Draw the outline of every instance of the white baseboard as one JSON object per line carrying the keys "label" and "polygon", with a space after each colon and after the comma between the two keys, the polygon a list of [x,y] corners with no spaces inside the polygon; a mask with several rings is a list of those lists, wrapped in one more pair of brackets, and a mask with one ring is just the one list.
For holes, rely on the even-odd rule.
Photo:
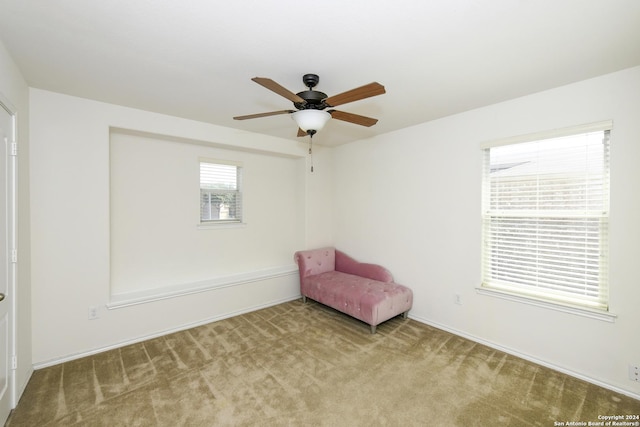
{"label": "white baseboard", "polygon": [[633,398],[640,400],[640,394],[614,386],[604,382],[579,373],[529,355],[513,349],[495,343],[447,326],[431,320],[411,315],[411,312],[408,317],[419,322],[450,333],[503,352],[528,361],[585,381],[590,383]]}
{"label": "white baseboard", "polygon": [[[14,388],[15,393],[13,397],[13,401],[11,403],[12,409],[15,409],[23,394],[29,382],[34,371],[33,367],[31,367],[27,374],[26,378],[22,384],[20,384]],[[13,380],[15,381],[15,370],[14,372],[14,376]]]}
{"label": "white baseboard", "polygon": [[262,304],[249,307],[239,310],[207,318],[199,321],[181,325],[176,327],[158,332],[148,335],[138,337],[111,345],[90,350],[86,352],[77,353],[54,359],[38,363],[33,365],[33,369],[37,370],[93,355],[145,341],[196,327],[210,323],[244,314],[298,299],[302,296],[298,295],[272,301]]}

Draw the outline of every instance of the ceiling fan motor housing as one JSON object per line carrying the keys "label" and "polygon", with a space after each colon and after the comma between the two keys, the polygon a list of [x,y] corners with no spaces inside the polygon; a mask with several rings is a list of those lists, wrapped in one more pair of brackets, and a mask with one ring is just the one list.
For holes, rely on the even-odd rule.
{"label": "ceiling fan motor housing", "polygon": [[316,74],[305,74],[302,78],[303,82],[310,90],[300,92],[295,95],[297,95],[305,100],[305,103],[294,102],[294,106],[299,110],[308,109],[312,109],[323,110],[328,106],[322,101],[328,97],[325,93],[313,90],[313,88],[319,83],[319,76]]}
{"label": "ceiling fan motor housing", "polygon": [[310,90],[308,91],[303,91],[296,94],[307,102],[303,103],[294,102],[294,106],[299,109],[317,109],[322,110],[328,106],[322,101],[328,97],[325,93],[318,91]]}

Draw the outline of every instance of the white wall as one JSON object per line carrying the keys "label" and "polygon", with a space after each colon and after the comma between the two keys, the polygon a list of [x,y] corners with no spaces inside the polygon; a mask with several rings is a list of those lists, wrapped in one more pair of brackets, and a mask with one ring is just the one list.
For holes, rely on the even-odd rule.
{"label": "white wall", "polygon": [[[234,150],[113,131],[110,138],[111,280],[111,293],[118,294],[203,282],[213,279],[286,266],[294,268],[292,254],[304,245],[304,205],[299,202],[304,193],[304,181],[301,176],[304,159]],[[213,159],[217,161],[238,163],[242,165],[242,190],[243,224],[200,227],[199,159]]]}
{"label": "white wall", "polygon": [[11,103],[11,108],[15,108],[17,121],[18,167],[18,205],[17,232],[19,257],[17,285],[17,343],[16,354],[19,362],[15,375],[17,397],[21,394],[32,372],[31,357],[32,352],[31,339],[31,296],[30,273],[30,233],[29,210],[29,118],[28,87],[17,67],[0,40],[0,94],[5,102]]}
{"label": "white wall", "polygon": [[307,156],[305,188],[306,217],[305,230],[306,239],[305,248],[316,248],[328,246],[332,246],[334,241],[333,234],[333,211],[334,207],[333,198],[333,168],[331,160],[333,149],[314,145],[313,150],[313,163],[314,169],[313,173],[309,173],[311,165]]}
{"label": "white wall", "polygon": [[[306,211],[314,206],[306,187],[317,187],[321,199],[326,199],[326,188],[312,182],[306,168],[306,144],[243,132],[227,128],[87,100],[31,88],[31,194],[32,200],[33,362],[40,366],[206,321],[217,319],[298,297],[299,293],[297,273],[204,292],[110,310],[106,308],[110,298],[110,129],[128,129],[132,133],[161,135],[165,141],[189,141],[220,154],[241,154],[262,175],[250,177],[255,189],[255,178],[263,179],[262,188],[271,182],[276,188],[283,179],[294,179],[297,203],[297,212],[289,218],[291,229],[281,230],[286,240],[269,244],[279,230],[262,230],[260,235],[264,240],[243,241],[231,250],[236,255],[234,269],[293,266],[293,246],[315,245],[320,236],[314,233],[305,236],[304,224],[309,222]],[[260,206],[251,206],[248,212],[252,217],[245,228],[217,231],[246,233],[259,223],[262,228]],[[158,235],[175,236],[176,223],[157,228]],[[289,165],[270,180],[268,168],[278,163]],[[88,308],[98,306],[98,319],[88,320]],[[201,230],[201,237],[208,234],[213,241],[217,233],[213,230]],[[321,155],[316,160],[316,169],[321,170],[323,161]],[[287,206],[291,207],[293,202],[291,195],[287,195]],[[259,247],[242,251],[249,243]],[[245,260],[237,260],[237,254],[247,255]],[[321,230],[330,227],[320,223]]]}
{"label": "white wall", "polygon": [[[640,383],[628,380],[628,364],[640,365],[640,342],[637,338],[640,325],[640,271],[637,267],[640,249],[640,67],[620,72],[472,111],[336,148],[334,152],[334,233],[336,246],[360,259],[381,263],[392,271],[397,281],[412,287],[415,297],[412,317],[462,334],[640,397]],[[599,121],[613,119],[611,150],[610,310],[619,317],[612,323],[480,295],[474,290],[480,285],[481,213],[481,142],[489,140]],[[454,293],[461,294],[463,305],[454,305]]]}

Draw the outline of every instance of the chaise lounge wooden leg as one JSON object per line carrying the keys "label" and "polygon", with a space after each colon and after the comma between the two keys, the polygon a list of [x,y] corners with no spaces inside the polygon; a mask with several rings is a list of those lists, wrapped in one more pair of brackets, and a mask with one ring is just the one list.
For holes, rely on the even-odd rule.
{"label": "chaise lounge wooden leg", "polygon": [[405,319],[409,318],[408,317],[408,311],[407,311],[403,313],[402,312],[402,317]]}
{"label": "chaise lounge wooden leg", "polygon": [[302,295],[302,302],[305,303],[306,303],[306,296]]}
{"label": "chaise lounge wooden leg", "polygon": [[370,325],[371,330],[371,334],[375,334],[376,332],[376,327],[378,326],[374,325]]}

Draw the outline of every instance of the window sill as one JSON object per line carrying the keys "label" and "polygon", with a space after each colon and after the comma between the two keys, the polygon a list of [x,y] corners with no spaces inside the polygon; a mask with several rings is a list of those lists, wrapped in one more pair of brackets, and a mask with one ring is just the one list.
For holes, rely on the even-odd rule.
{"label": "window sill", "polygon": [[554,310],[562,312],[586,317],[594,319],[613,323],[617,317],[615,314],[599,310],[559,303],[516,294],[506,291],[481,287],[477,287],[475,291],[479,294],[531,305]]}
{"label": "window sill", "polygon": [[244,228],[247,224],[243,222],[214,222],[210,223],[203,223],[197,224],[196,228],[200,230],[215,229],[239,228]]}

